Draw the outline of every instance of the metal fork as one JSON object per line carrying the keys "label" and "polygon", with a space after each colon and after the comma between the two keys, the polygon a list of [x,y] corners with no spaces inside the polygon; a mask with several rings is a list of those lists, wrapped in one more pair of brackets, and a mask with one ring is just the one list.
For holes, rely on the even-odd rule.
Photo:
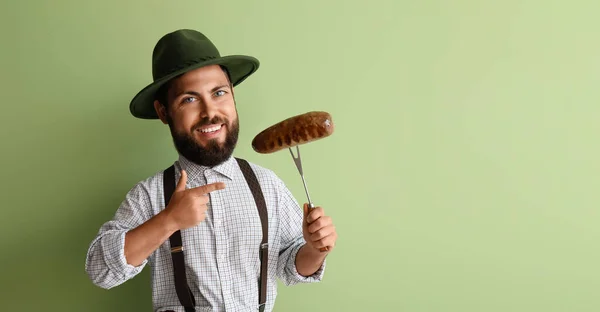
{"label": "metal fork", "polygon": [[[289,149],[291,155],[298,170],[301,177],[308,201],[309,209],[309,211],[315,208],[310,198],[310,196],[307,188],[305,179],[303,173],[302,164],[300,154],[299,146],[297,144],[296,147],[297,156],[295,156],[293,152],[291,146]],[[319,250],[323,252],[329,250],[329,247],[324,247]]]}
{"label": "metal fork", "polygon": [[305,179],[303,173],[302,164],[300,154],[299,146],[297,145],[296,144],[297,156],[295,156],[293,152],[291,146],[289,149],[295,164],[298,170],[301,177],[308,200],[309,208],[315,208],[310,198],[310,196],[307,188]]}

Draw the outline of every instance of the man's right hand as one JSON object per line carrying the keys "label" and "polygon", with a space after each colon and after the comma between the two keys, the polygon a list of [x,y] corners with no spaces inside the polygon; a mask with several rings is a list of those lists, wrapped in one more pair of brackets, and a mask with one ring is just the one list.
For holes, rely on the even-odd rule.
{"label": "man's right hand", "polygon": [[218,190],[225,189],[225,184],[221,182],[213,183],[189,189],[185,189],[187,180],[187,173],[182,169],[180,178],[169,203],[164,212],[168,221],[170,228],[171,226],[176,230],[180,230],[195,226],[205,220],[207,207],[206,205],[209,201],[208,193]]}

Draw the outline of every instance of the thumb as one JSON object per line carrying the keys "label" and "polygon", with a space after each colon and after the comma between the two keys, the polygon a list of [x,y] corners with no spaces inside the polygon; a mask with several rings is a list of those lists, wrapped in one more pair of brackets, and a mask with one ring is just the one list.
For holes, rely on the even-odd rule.
{"label": "thumb", "polygon": [[185,170],[181,170],[181,176],[179,180],[175,189],[176,192],[180,191],[184,191],[186,186],[187,180],[187,174]]}

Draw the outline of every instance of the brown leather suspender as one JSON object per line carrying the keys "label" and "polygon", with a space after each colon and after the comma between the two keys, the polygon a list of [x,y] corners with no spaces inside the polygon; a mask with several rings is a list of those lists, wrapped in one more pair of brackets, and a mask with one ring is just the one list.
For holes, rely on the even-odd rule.
{"label": "brown leather suspender", "polygon": [[[182,243],[181,233],[179,230],[170,236],[171,253],[173,265],[176,292],[181,304],[184,306],[185,312],[195,312],[194,305],[195,307],[195,300],[193,295],[188,286],[186,276],[185,270],[184,255]],[[176,186],[175,181],[175,175],[174,166],[171,166],[164,171],[163,181],[165,208],[166,208],[170,200]]]}
{"label": "brown leather suspender", "polygon": [[250,166],[248,162],[242,159],[236,158],[237,161],[254,197],[259,214],[262,226],[262,240],[260,246],[260,250],[259,257],[261,264],[259,283],[259,310],[260,312],[264,311],[266,302],[268,255],[268,214],[265,200],[257,178]]}
{"label": "brown leather suspender", "polygon": [[[251,168],[248,162],[242,159],[235,158],[239,165],[255,200],[262,226],[262,241],[259,247],[260,249],[259,258],[261,262],[260,275],[258,283],[259,293],[259,311],[264,312],[266,301],[267,279],[268,255],[268,216],[266,204],[263,194],[255,174]],[[185,270],[184,253],[180,231],[176,231],[169,239],[173,264],[176,292],[180,302],[184,307],[186,312],[195,312],[195,299],[188,285]],[[174,166],[171,166],[164,171],[163,183],[165,207],[167,206],[176,186]]]}

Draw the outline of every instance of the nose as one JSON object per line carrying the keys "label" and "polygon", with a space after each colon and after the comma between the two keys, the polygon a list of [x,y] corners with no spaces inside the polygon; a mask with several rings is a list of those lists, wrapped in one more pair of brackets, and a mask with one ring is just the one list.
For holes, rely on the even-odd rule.
{"label": "nose", "polygon": [[210,120],[216,116],[217,112],[217,106],[210,100],[212,99],[202,99],[202,104],[200,116],[202,118],[206,118]]}

